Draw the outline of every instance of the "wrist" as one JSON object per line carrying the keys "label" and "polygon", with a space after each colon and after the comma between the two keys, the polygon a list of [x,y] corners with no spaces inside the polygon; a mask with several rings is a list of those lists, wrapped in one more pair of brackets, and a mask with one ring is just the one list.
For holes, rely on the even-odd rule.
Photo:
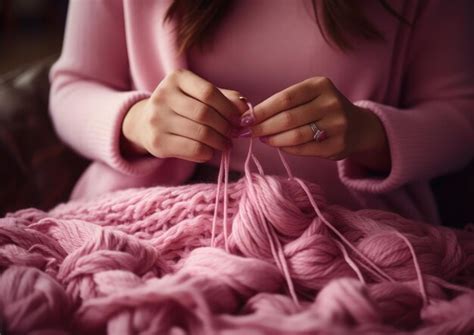
{"label": "wrist", "polygon": [[122,123],[120,144],[121,146],[121,151],[124,156],[140,156],[144,155],[148,152],[141,143],[142,143],[140,136],[141,132],[140,131],[139,120],[143,113],[143,109],[148,100],[147,98],[143,100],[139,101],[132,106],[126,114]]}
{"label": "wrist", "polygon": [[391,158],[389,145],[385,129],[380,119],[370,110],[359,107],[356,107],[360,110],[359,117],[361,125],[359,134],[362,134],[358,149],[349,157],[358,164],[374,172],[388,174],[391,168]]}

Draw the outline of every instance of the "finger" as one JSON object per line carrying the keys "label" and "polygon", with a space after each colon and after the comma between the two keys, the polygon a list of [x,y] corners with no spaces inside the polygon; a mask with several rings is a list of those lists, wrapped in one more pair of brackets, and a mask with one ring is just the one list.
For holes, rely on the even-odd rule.
{"label": "finger", "polygon": [[232,145],[230,140],[220,134],[210,127],[193,121],[179,115],[175,113],[175,116],[170,124],[169,133],[176,135],[181,136],[197,141],[217,150],[223,151],[227,149]]}
{"label": "finger", "polygon": [[217,88],[209,82],[200,77],[188,70],[181,70],[177,78],[178,82],[178,85],[183,92],[196,99],[212,107],[226,119],[233,124],[239,125],[240,119],[240,112],[238,108]]}
{"label": "finger", "polygon": [[237,107],[240,113],[241,114],[245,113],[248,109],[247,102],[247,98],[243,97],[241,93],[237,91],[219,88],[219,89],[227,98],[228,99]]}
{"label": "finger", "polygon": [[313,137],[313,133],[308,124],[304,126],[298,127],[294,129],[277,134],[273,136],[265,137],[267,136],[261,137],[261,141],[271,146],[276,147],[283,147],[299,145],[305,143],[314,141]]}
{"label": "finger", "polygon": [[[278,133],[274,135],[261,137],[262,142],[274,147],[281,147],[301,145],[302,144],[315,141],[314,137],[315,134],[310,125],[310,123],[307,123],[299,127]],[[334,126],[334,121],[326,117],[316,122],[315,121],[317,128],[326,133],[326,139],[321,141],[325,141],[327,138],[335,136],[338,130]]]}
{"label": "finger", "polygon": [[212,159],[214,152],[212,148],[200,142],[193,140],[189,138],[173,134],[169,134],[162,140],[166,142],[163,143],[165,148],[162,153],[161,157],[175,157],[180,159],[187,160],[199,163],[206,162]]}
{"label": "finger", "polygon": [[339,145],[339,141],[336,137],[332,137],[323,142],[319,143],[315,141],[309,142],[303,144],[292,146],[281,147],[280,149],[285,152],[295,155],[302,156],[312,156],[324,158],[329,158],[336,157],[341,154],[340,146]]}
{"label": "finger", "polygon": [[179,95],[169,99],[169,104],[175,113],[180,115],[190,120],[192,120],[198,123],[212,128],[223,136],[230,138],[231,136],[232,125],[220,114],[213,108],[193,98],[186,95]]}
{"label": "finger", "polygon": [[254,124],[257,124],[285,110],[291,109],[303,104],[305,104],[319,96],[325,89],[328,84],[325,78],[318,77],[316,78],[312,78],[296,84],[282,91],[275,94],[256,106],[254,107],[255,117]]}
{"label": "finger", "polygon": [[314,100],[309,103],[287,110],[281,112],[267,119],[261,123],[256,125],[251,128],[252,136],[256,137],[274,135],[289,130],[294,129],[309,123],[322,119],[324,115],[324,109],[318,108],[317,100]]}

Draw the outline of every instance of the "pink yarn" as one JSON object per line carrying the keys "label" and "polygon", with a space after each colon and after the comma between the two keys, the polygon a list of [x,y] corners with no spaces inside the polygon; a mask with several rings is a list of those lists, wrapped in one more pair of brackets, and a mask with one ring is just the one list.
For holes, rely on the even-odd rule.
{"label": "pink yarn", "polygon": [[[228,183],[229,152],[223,155],[218,183],[125,190],[104,195],[90,201],[79,201],[62,204],[47,213],[34,209],[27,209],[10,214],[0,220],[0,315],[4,332],[11,334],[351,334],[355,333],[430,334],[473,334],[474,324],[474,233],[450,229],[405,219],[395,214],[376,210],[353,211],[328,203],[319,187],[295,178],[281,155],[290,178],[265,176],[250,147],[243,178],[236,183]],[[260,173],[250,172],[251,160]]]}

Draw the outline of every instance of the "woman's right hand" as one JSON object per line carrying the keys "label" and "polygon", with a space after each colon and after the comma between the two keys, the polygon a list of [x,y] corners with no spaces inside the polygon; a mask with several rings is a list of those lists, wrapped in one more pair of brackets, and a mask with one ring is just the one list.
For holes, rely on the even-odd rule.
{"label": "woman's right hand", "polygon": [[188,70],[178,70],[165,77],[155,90],[150,98],[136,103],[127,113],[122,124],[123,148],[126,154],[143,154],[148,153],[160,158],[174,157],[195,162],[205,162],[212,158],[214,150],[222,151],[232,146],[231,138],[240,124],[240,116],[247,110],[247,106],[240,93],[236,91],[220,89]]}

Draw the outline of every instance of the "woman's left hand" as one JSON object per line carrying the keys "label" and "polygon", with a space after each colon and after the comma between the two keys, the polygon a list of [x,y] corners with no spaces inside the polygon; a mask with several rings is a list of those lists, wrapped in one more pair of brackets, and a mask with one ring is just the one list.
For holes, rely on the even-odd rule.
{"label": "woman's left hand", "polygon": [[[335,160],[339,160],[350,156],[354,157],[370,168],[377,170],[386,170],[390,164],[388,143],[383,125],[376,115],[370,111],[356,106],[340,93],[330,80],[324,77],[314,77],[294,85],[272,96],[261,103],[254,108],[255,120],[248,115],[243,115],[243,125],[251,126],[251,137],[259,137],[265,143],[293,155],[314,156]],[[317,139],[313,139],[317,129],[326,132]],[[379,156],[376,160],[372,157],[375,153]],[[317,128],[311,127],[313,121]]]}

